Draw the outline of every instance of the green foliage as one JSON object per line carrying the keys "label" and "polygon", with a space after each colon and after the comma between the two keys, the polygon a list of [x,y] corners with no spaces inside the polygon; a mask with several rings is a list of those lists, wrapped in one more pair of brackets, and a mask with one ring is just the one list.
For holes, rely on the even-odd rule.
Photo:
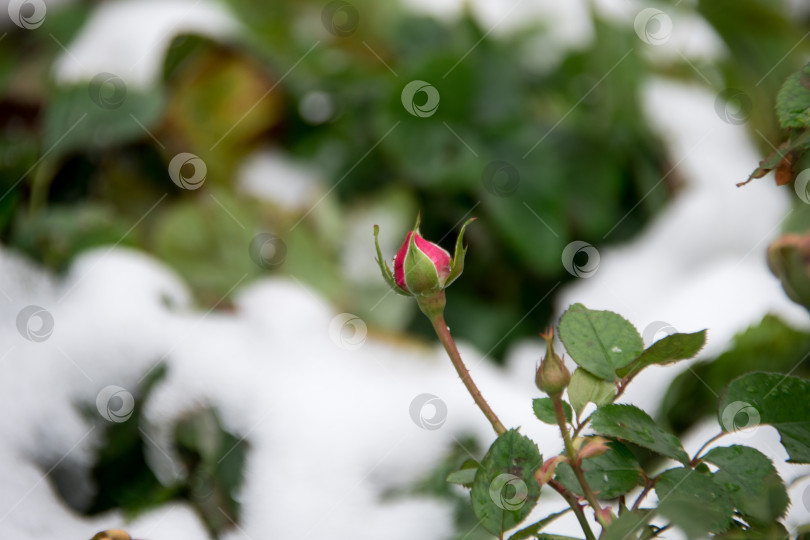
{"label": "green foliage", "polygon": [[591,424],[594,431],[603,435],[632,443],[678,461],[685,465],[689,463],[689,459],[680,442],[675,436],[658,426],[649,415],[637,407],[630,405],[609,404],[597,409],[592,417]]}
{"label": "green foliage", "polygon": [[616,370],[616,374],[620,377],[631,377],[643,369],[653,364],[662,365],[694,357],[704,346],[706,339],[706,330],[690,334],[677,333],[667,336],[656,342],[629,364]]}
{"label": "green foliage", "polygon": [[763,319],[735,336],[729,349],[713,359],[696,363],[673,380],[663,399],[661,416],[676,433],[683,433],[701,419],[715,414],[717,410],[717,396],[732,380],[748,372],[762,369],[765,365],[769,371],[788,373],[806,378],[810,376],[810,364],[802,361],[810,346],[810,334],[797,330],[774,315],[766,315]]}
{"label": "green foliage", "polygon": [[732,431],[739,426],[737,414],[745,415],[742,421],[743,428],[760,424],[768,424],[776,428],[780,435],[782,444],[790,456],[789,462],[810,463],[810,381],[796,377],[771,373],[755,372],[741,376],[733,381],[722,396],[718,406],[718,418],[724,430]]}
{"label": "green foliage", "polygon": [[230,528],[239,520],[240,506],[236,496],[242,483],[244,466],[248,445],[244,438],[239,438],[223,429],[215,410],[208,408],[202,408],[190,412],[178,421],[174,431],[175,444],[180,457],[189,473],[186,495],[212,534],[217,535]]}
{"label": "green foliage", "polygon": [[675,468],[664,472],[658,478],[655,489],[659,499],[659,511],[685,532],[691,538],[704,538],[707,532],[718,533],[727,530],[732,522],[733,506],[727,493],[711,473],[703,473],[687,468]]}
{"label": "green foliage", "polygon": [[[174,426],[172,442],[187,474],[185,479],[173,485],[166,486],[159,481],[148,464],[145,451],[148,446],[156,444],[146,433],[143,411],[154,389],[165,378],[166,368],[161,364],[146,377],[135,396],[131,416],[122,422],[105,423],[92,472],[92,480],[97,490],[93,499],[82,511],[93,516],[117,507],[130,516],[136,516],[174,499],[184,499],[198,514],[212,535],[218,537],[238,522],[240,506],[236,498],[241,486],[248,444],[244,438],[238,438],[224,429],[215,410],[201,407],[190,411]],[[98,414],[88,408],[88,414],[97,418]],[[57,489],[71,489],[57,483]]]}
{"label": "green foliage", "polygon": [[767,524],[784,516],[788,508],[789,500],[784,484],[769,458],[757,450],[741,445],[735,445],[728,447],[717,447],[708,452],[701,460],[717,465],[718,469],[713,479],[724,488],[737,508],[744,517],[758,524]]}
{"label": "green foliage", "polygon": [[[557,422],[553,401],[551,398],[535,398],[532,403],[534,413],[537,418],[547,424],[556,424]],[[563,401],[562,404],[566,419],[570,423],[572,420],[572,411],[571,407],[568,403]]]}
{"label": "green foliage", "polygon": [[650,511],[637,511],[626,511],[605,529],[603,536],[600,536],[601,540],[626,540],[639,538],[638,531],[646,530],[648,523],[654,518],[654,513]]}
{"label": "green foliage", "polygon": [[[624,445],[612,441],[604,454],[595,457],[583,459],[581,467],[586,480],[598,499],[613,499],[630,491],[643,482],[641,467],[632,453]],[[582,496],[583,492],[569,464],[562,463],[557,466],[556,480],[578,496]]]}
{"label": "green foliage", "polygon": [[594,375],[607,380],[617,379],[616,370],[630,364],[644,349],[641,336],[632,324],[618,314],[608,311],[600,311],[590,310],[581,304],[573,304],[562,316],[559,325],[559,335],[568,353],[576,363]]}
{"label": "green foliage", "polygon": [[454,471],[447,475],[446,480],[451,483],[458,484],[468,488],[471,488],[477,472],[479,465],[475,460],[467,460],[462,465],[461,469]]}
{"label": "green foliage", "polygon": [[583,368],[577,368],[573,374],[567,390],[569,398],[576,414],[579,416],[589,401],[598,406],[605,405],[612,402],[616,394],[616,389],[613,383],[599,378],[591,374]]}
{"label": "green foliage", "polygon": [[497,438],[483,459],[476,473],[471,492],[472,507],[482,526],[497,536],[521,523],[534,507],[540,494],[540,487],[534,478],[534,473],[542,463],[542,458],[535,443],[515,430],[510,430]]}
{"label": "green foliage", "polygon": [[111,101],[109,105],[103,106],[94,101],[94,92],[102,99],[101,92],[106,90],[99,84],[90,83],[56,88],[45,108],[43,142],[46,148],[52,150],[48,155],[51,160],[79,150],[107,148],[123,145],[144,137],[144,128],[154,130],[164,111],[165,99],[163,92],[157,91],[146,92],[129,89],[121,90],[120,96],[109,96],[121,101]]}
{"label": "green foliage", "polygon": [[[248,222],[276,232],[288,246],[291,258],[280,268],[250,270],[247,280],[260,272],[287,272],[353,313],[364,311],[369,293],[365,285],[344,274],[345,225],[396,189],[408,195],[410,203],[435,217],[424,235],[449,230],[472,209],[486,226],[469,232],[470,263],[487,252],[487,265],[470,264],[454,290],[457,301],[448,308],[461,336],[498,359],[506,349],[501,337],[521,320],[512,335],[528,336],[548,324],[552,301],[536,304],[539,297],[571,277],[560,264],[561,250],[574,239],[604,244],[628,238],[666,203],[674,184],[660,181],[672,167],[657,135],[644,120],[638,95],[650,69],[633,32],[593,14],[594,40],[586,46],[563,52],[553,66],[534,65],[536,40],[548,34],[540,25],[497,37],[466,12],[457,22],[416,15],[394,3],[353,2],[363,21],[352,35],[338,38],[310,26],[326,3],[310,1],[265,4],[228,0],[227,4],[242,25],[240,35],[225,39],[179,34],[167,48],[159,80],[148,88],[128,84],[121,95],[101,107],[91,96],[91,89],[108,98],[114,79],[57,84],[45,75],[96,7],[92,2],[51,8],[42,32],[10,32],[0,53],[0,87],[6,108],[0,142],[15,147],[0,157],[0,200],[0,239],[16,248],[21,235],[17,224],[64,201],[117,210],[111,232],[138,226],[124,241],[168,261],[187,280],[203,306],[215,305],[243,274],[239,267],[251,262],[243,235],[257,233]],[[186,205],[206,207],[209,190],[222,200],[248,199],[236,182],[245,157],[262,147],[273,147],[314,169],[321,182],[315,194],[323,203],[293,208],[242,200],[231,212],[248,230],[230,236],[232,248],[224,259],[217,235],[192,232],[194,264],[172,254],[180,233],[167,224],[220,223],[209,209],[191,217]],[[195,194],[178,190],[167,175],[168,164],[178,152],[192,152],[207,164],[206,184]],[[435,86],[442,100],[431,117],[413,117],[402,105],[403,86],[417,78]],[[413,310],[383,307],[364,313],[370,323],[398,330],[429,331]],[[24,247],[32,257],[62,271],[87,245],[70,237],[57,261],[44,249]],[[316,91],[328,97],[332,115],[319,121],[306,115],[306,104]],[[170,196],[146,213],[167,192]],[[207,249],[216,257],[200,257]]]}
{"label": "green foliage", "polygon": [[805,128],[810,126],[810,65],[807,65],[800,70],[790,75],[784,82],[776,97],[776,113],[782,128]]}

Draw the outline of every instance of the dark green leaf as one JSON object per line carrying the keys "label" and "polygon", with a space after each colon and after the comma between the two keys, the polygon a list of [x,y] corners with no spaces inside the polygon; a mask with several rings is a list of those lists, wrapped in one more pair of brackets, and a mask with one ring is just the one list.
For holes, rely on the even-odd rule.
{"label": "dark green leaf", "polygon": [[[584,459],[581,465],[585,478],[592,490],[599,499],[612,499],[630,491],[643,480],[641,476],[641,468],[633,454],[623,445],[613,441],[604,454],[591,458]],[[563,462],[558,465],[556,471],[556,480],[562,483],[565,487],[579,496],[583,495],[581,487],[569,464]]]}
{"label": "dark green leaf", "polygon": [[715,464],[718,468],[714,478],[728,493],[736,507],[745,517],[758,523],[767,523],[784,517],[789,501],[785,486],[769,458],[757,450],[746,446],[735,445],[728,447],[716,447],[706,454],[703,460]]}
{"label": "dark green leaf", "polygon": [[659,511],[685,532],[691,538],[703,538],[708,533],[717,533],[725,530],[732,524],[733,506],[725,490],[713,479],[713,475],[700,473],[687,468],[676,468],[663,472],[656,482],[655,490],[659,500]]}
{"label": "dark green leaf", "polygon": [[533,509],[539,496],[540,488],[533,475],[542,463],[542,458],[534,442],[514,430],[509,430],[497,438],[481,462],[472,487],[471,496],[473,509],[481,524],[488,531],[499,536],[520,523]]}
{"label": "dark green leaf", "polygon": [[790,456],[789,462],[810,463],[810,382],[801,378],[772,373],[754,372],[742,376],[731,382],[721,398],[718,409],[718,417],[722,427],[726,432],[763,424],[769,424],[776,428],[781,437],[781,442]]}
{"label": "dark green leaf", "polygon": [[[556,425],[557,423],[556,416],[552,399],[548,397],[536,398],[532,402],[534,413],[538,419],[548,424]],[[569,423],[572,421],[572,411],[571,407],[567,402],[563,401],[562,403],[564,412],[566,419]]]}
{"label": "dark green leaf", "polygon": [[554,513],[518,531],[510,536],[508,540],[523,540],[533,538],[545,527],[563,515],[569,512],[570,507],[559,512]]}
{"label": "dark green leaf", "polygon": [[643,410],[631,405],[610,404],[597,409],[592,418],[591,425],[594,431],[605,436],[613,437],[630,442],[676,460],[688,465],[689,459],[678,438],[662,429]]}
{"label": "dark green leaf", "polygon": [[704,345],[706,340],[706,329],[698,332],[689,334],[679,333],[669,335],[656,342],[648,348],[638,357],[625,367],[619,369],[615,372],[620,377],[632,376],[648,366],[655,364],[666,364],[694,357]]}
{"label": "dark green leaf", "polygon": [[616,379],[616,370],[632,362],[643,351],[643,341],[636,328],[629,322],[615,312],[590,310],[581,304],[574,304],[562,315],[559,325],[559,335],[568,353],[576,363],[598,377],[611,381]]}
{"label": "dark green leaf", "polygon": [[803,128],[810,127],[810,65],[806,65],[800,70],[790,75],[783,84],[776,98],[776,110],[781,128]]}
{"label": "dark green leaf", "polygon": [[606,381],[594,376],[584,369],[577,367],[572,376],[567,391],[572,406],[577,415],[581,414],[587,403],[591,402],[598,406],[605,405],[611,403],[616,393],[616,388],[614,382]]}

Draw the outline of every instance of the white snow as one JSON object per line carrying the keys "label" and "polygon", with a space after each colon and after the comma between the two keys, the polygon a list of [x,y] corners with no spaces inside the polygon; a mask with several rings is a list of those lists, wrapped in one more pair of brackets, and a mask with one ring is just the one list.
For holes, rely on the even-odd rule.
{"label": "white snow", "polygon": [[59,84],[87,81],[101,73],[112,73],[134,88],[148,88],[154,86],[160,76],[166,52],[173,38],[183,32],[191,32],[222,39],[236,35],[240,25],[221,3],[210,0],[121,0],[98,4],[77,38],[66,46],[66,50],[54,64],[54,77]]}
{"label": "white snow", "polygon": [[[232,313],[194,309],[184,282],[157,260],[125,249],[95,250],[79,256],[64,279],[57,279],[4,248],[0,251],[0,407],[0,538],[88,538],[101,529],[121,526],[141,538],[207,538],[201,523],[187,506],[171,504],[128,523],[117,511],[86,520],[73,513],[55,493],[46,475],[56,465],[86,476],[105,419],[80,416],[76,403],[94,408],[99,391],[112,384],[134,392],[139,381],[161,360],[170,369],[146,407],[149,461],[162,481],[171,483],[185,476],[168,442],[174,421],[199,404],[215,405],[228,429],[249,442],[241,524],[227,538],[317,538],[327,531],[330,538],[442,539],[452,531],[451,509],[434,500],[411,496],[384,502],[380,495],[426,474],[461,435],[472,433],[485,443],[493,436],[440,349],[352,328],[342,343],[330,329],[340,313],[292,279],[265,279],[240,286]],[[571,302],[618,311],[642,328],[661,320],[682,331],[710,328],[706,357],[724,350],[731,336],[770,311],[803,328],[810,328],[806,312],[788,301],[764,264],[764,250],[788,212],[790,193],[765,178],[740,189],[734,187],[760,159],[743,126],[726,125],[715,112],[717,91],[653,79],[645,90],[645,112],[666,141],[677,175],[688,182],[682,193],[639,237],[622,246],[602,248],[598,272],[565,288],[556,308],[559,313]],[[231,36],[238,25],[219,3],[187,0],[128,0],[99,4],[85,27],[53,68],[58,83],[90,79],[100,72],[113,72],[132,86],[149,87],[156,82],[171,37],[188,29],[214,36]],[[531,413],[534,368],[544,348],[538,341],[515,343],[504,369],[493,368],[481,352],[461,343],[462,353],[482,391],[507,426],[520,426],[550,457],[561,448],[554,429],[539,423]],[[485,0],[471,2],[473,11],[496,35],[540,19],[550,29],[549,45],[561,51],[586,45],[593,33],[583,2],[516,1],[508,6]],[[240,186],[248,192],[294,209],[312,198],[314,178],[279,154],[262,151],[245,164]],[[640,43],[651,55],[679,53],[708,60],[723,52],[712,32],[684,14],[672,13],[672,36],[658,48]],[[653,413],[668,382],[683,368],[649,369],[625,396]],[[20,310],[31,304],[44,307],[54,318],[53,334],[42,343],[24,340],[15,323]],[[413,400],[424,393],[437,396],[447,407],[447,419],[439,429],[421,429],[409,414]],[[786,480],[807,469],[778,462],[785,454],[768,427],[743,442],[756,445],[775,458]],[[642,4],[600,0],[599,13],[632,27]],[[807,482],[796,482],[789,526],[810,520]],[[458,16],[460,2],[408,0],[411,7],[446,17]],[[692,453],[717,427],[707,422],[686,439]],[[558,497],[543,497],[532,518],[564,506]],[[578,526],[569,514],[548,530],[571,534]],[[436,408],[421,411],[427,420]]]}

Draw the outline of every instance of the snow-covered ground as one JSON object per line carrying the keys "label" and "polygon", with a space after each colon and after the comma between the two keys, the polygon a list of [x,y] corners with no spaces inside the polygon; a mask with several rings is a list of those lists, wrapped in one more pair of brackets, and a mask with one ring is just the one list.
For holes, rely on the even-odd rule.
{"label": "snow-covered ground", "polygon": [[[274,278],[240,285],[232,313],[195,311],[183,281],[155,259],[124,249],[99,249],[79,256],[64,279],[56,279],[9,250],[0,251],[0,409],[0,538],[88,538],[101,529],[121,526],[141,538],[208,538],[201,523],[188,507],[174,503],[128,523],[118,512],[87,519],[75,515],[56,494],[47,477],[52,468],[71,469],[79,486],[90,464],[103,417],[92,423],[77,412],[77,403],[94,408],[101,392],[113,384],[131,393],[159,360],[170,368],[145,408],[150,463],[165,483],[183,474],[171,460],[168,432],[181,414],[198,404],[215,405],[227,429],[249,441],[240,527],[227,538],[317,538],[327,532],[332,539],[445,539],[452,531],[451,509],[425,497],[382,501],[381,494],[425,474],[461,435],[472,433],[485,443],[493,435],[438,346],[398,341],[376,334],[353,316],[339,313],[293,279]],[[653,79],[645,90],[645,111],[668,144],[671,160],[688,184],[679,197],[638,238],[624,246],[600,249],[601,261],[596,273],[569,286],[559,298],[558,313],[571,302],[618,311],[643,328],[660,320],[682,331],[710,328],[706,357],[722,351],[734,333],[772,311],[801,328],[810,328],[806,313],[786,299],[764,264],[764,250],[789,210],[789,190],[774,188],[769,178],[735,189],[760,158],[742,125],[727,124],[716,113],[716,90]],[[150,86],[171,33],[192,28],[216,36],[229,34],[236,24],[213,2],[129,0],[102,5],[54,68],[57,81],[88,79],[100,71],[114,71],[124,57],[134,68],[118,73],[128,84]],[[546,456],[560,450],[555,430],[538,422],[532,415],[533,371],[544,349],[538,341],[514,345],[503,369],[494,368],[478,350],[462,345],[462,351],[478,384],[504,422],[538,441]],[[549,22],[560,48],[586,43],[591,33],[583,3],[526,2],[508,16],[520,18],[531,12]],[[624,398],[654,411],[665,387],[682,368],[649,369]],[[53,331],[45,340],[29,341],[19,332],[18,313],[29,305],[42,306],[52,317]],[[773,456],[785,479],[807,469],[783,464],[785,455],[772,428],[759,428],[753,438],[743,439]],[[792,526],[810,520],[808,482],[799,482],[790,490],[794,500],[787,523]],[[269,152],[250,161],[249,176],[288,169],[283,157]],[[703,29],[704,41],[687,44],[690,54],[710,58],[721,52],[716,39]],[[599,1],[600,10],[632,26],[635,12],[619,2]],[[686,439],[691,453],[718,428],[709,422]],[[453,17],[459,2],[409,2]],[[499,14],[493,3],[476,2],[476,14],[495,23]],[[578,530],[574,519],[567,515],[548,530],[568,534]],[[543,497],[534,515],[562,508],[559,497]],[[299,202],[318,187],[309,183],[287,198]],[[671,47],[679,47],[678,34],[688,23],[674,25]],[[29,331],[47,336],[49,319],[42,330],[33,319]],[[253,189],[273,197],[278,187]],[[374,265],[370,233],[367,262]]]}

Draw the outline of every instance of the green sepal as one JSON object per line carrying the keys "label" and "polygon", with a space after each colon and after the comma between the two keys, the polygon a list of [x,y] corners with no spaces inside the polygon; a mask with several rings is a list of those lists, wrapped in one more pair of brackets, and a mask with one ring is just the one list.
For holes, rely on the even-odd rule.
{"label": "green sepal", "polygon": [[419,219],[417,216],[417,222],[413,232],[410,236],[410,240],[403,264],[404,279],[408,289],[413,296],[433,296],[442,289],[437,269],[430,257],[420,250],[417,246],[415,242],[416,235],[418,231]]}
{"label": "green sepal", "polygon": [[474,217],[466,221],[463,225],[457,239],[454,255],[452,260],[450,273],[444,285],[445,287],[449,286],[452,282],[460,276],[463,271],[465,255],[467,250],[463,245],[463,237],[466,227],[478,218]]}
{"label": "green sepal", "polygon": [[374,236],[377,255],[376,261],[378,262],[383,277],[387,284],[398,294],[406,296],[413,296],[412,294],[406,291],[397,285],[391,270],[385,261],[382,254],[378,241],[379,226],[374,224]]}

